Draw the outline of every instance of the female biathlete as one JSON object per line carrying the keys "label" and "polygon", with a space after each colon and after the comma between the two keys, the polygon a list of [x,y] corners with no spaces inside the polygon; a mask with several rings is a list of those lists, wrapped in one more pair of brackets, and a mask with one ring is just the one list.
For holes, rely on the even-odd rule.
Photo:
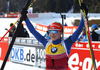
{"label": "female biathlete", "polygon": [[51,24],[49,30],[49,34],[51,39],[49,40],[48,40],[38,32],[37,32],[29,20],[26,14],[27,14],[27,11],[22,11],[21,13],[23,17],[23,21],[24,19],[29,30],[34,36],[38,41],[42,43],[46,51],[46,70],[68,70],[68,57],[70,53],[71,49],[71,48],[73,44],[78,38],[78,37],[82,31],[84,26],[84,22],[83,17],[82,17],[79,25],[76,31],[69,37],[63,40],[61,37],[63,29],[62,25],[58,22],[55,22]]}

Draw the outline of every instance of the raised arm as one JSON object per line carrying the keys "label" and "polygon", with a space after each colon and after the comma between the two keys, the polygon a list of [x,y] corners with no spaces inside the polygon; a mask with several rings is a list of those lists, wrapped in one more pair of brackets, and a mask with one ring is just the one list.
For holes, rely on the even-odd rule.
{"label": "raised arm", "polygon": [[71,48],[73,44],[78,38],[78,37],[82,31],[83,27],[84,27],[84,23],[83,18],[82,18],[79,25],[77,29],[73,34],[73,35],[66,39],[65,38],[65,42],[64,40],[68,53],[69,54],[70,54]]}
{"label": "raised arm", "polygon": [[25,21],[28,28],[30,32],[34,35],[36,39],[44,45],[44,48],[47,42],[47,39],[44,38],[46,37],[44,37],[38,32],[37,32],[31,23],[28,18],[25,20]]}
{"label": "raised arm", "polygon": [[78,27],[76,31],[72,34],[71,39],[72,42],[75,42],[78,38],[83,29],[84,25],[84,23],[83,16]]}

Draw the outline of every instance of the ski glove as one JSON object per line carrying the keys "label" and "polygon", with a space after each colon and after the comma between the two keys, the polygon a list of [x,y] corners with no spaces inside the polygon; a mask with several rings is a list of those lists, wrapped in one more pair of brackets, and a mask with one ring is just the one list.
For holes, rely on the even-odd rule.
{"label": "ski glove", "polygon": [[28,12],[26,8],[23,8],[21,12],[22,18],[23,22],[24,21],[28,18],[27,15]]}
{"label": "ski glove", "polygon": [[81,9],[86,13],[86,17],[88,13],[88,9],[85,3],[81,3],[80,9]]}

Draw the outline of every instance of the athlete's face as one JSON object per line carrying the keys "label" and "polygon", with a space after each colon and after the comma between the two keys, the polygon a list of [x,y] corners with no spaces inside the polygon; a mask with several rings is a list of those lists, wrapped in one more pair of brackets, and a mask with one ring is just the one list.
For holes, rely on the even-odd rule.
{"label": "athlete's face", "polygon": [[55,41],[58,39],[62,38],[61,37],[62,32],[53,30],[51,30],[51,33],[49,30],[49,35],[52,40]]}

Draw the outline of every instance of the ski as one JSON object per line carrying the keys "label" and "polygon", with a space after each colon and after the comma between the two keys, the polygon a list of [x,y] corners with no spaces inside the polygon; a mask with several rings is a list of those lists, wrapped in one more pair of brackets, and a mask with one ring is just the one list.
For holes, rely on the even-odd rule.
{"label": "ski", "polygon": [[[24,26],[22,24],[23,19],[22,21],[23,17],[21,15],[19,23],[13,37],[12,36],[12,40],[10,44],[7,52],[3,62],[1,66],[1,69],[0,70],[4,70],[5,65],[9,56],[11,50],[15,41],[17,35],[20,30],[20,27]],[[24,10],[27,10],[30,4],[31,0],[28,0],[27,3],[24,8],[26,9]]]}
{"label": "ski", "polygon": [[[96,65],[95,58],[92,46],[91,37],[90,36],[89,25],[86,13],[84,9],[82,10],[81,8],[81,13],[83,17],[84,21],[84,23],[86,31],[88,41],[89,47],[90,52],[92,61],[93,67],[94,70],[97,70]],[[80,7],[82,5],[80,4],[84,1],[81,2],[80,0],[78,0],[79,2]]]}

